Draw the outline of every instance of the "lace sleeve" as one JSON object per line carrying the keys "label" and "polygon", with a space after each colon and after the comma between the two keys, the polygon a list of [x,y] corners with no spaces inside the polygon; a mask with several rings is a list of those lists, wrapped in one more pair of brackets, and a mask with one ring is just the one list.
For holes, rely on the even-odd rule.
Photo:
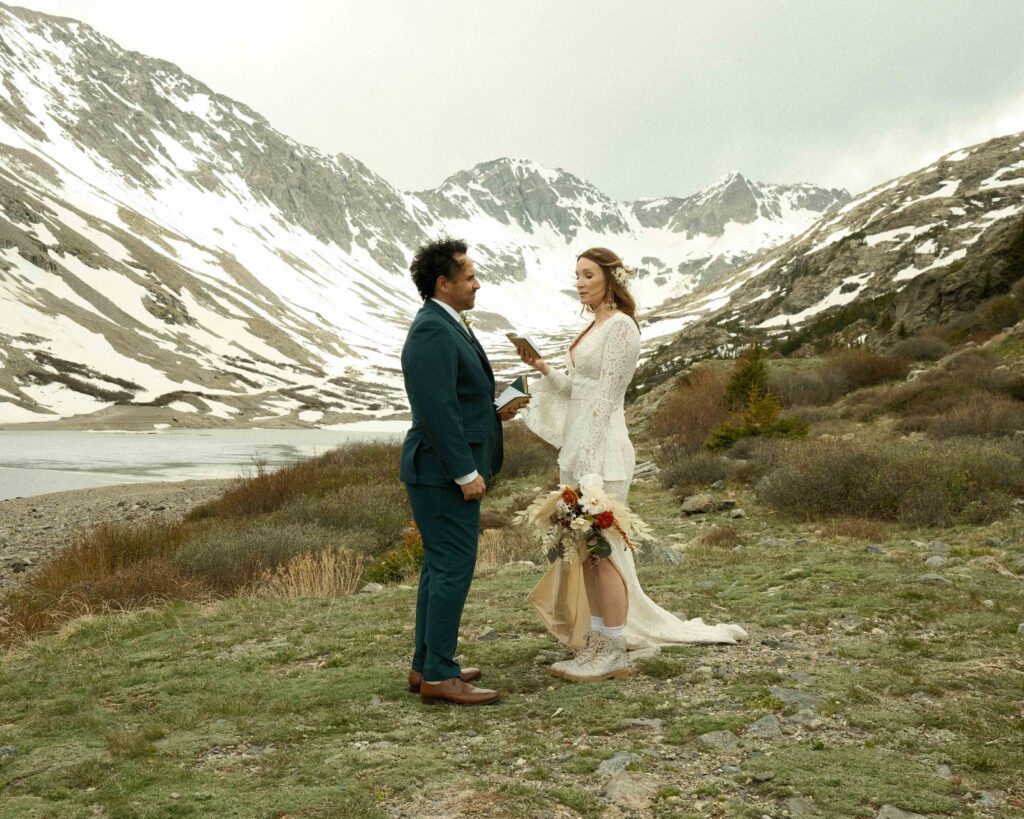
{"label": "lace sleeve", "polygon": [[610,327],[603,347],[599,379],[594,397],[583,418],[584,425],[579,456],[576,462],[574,478],[578,484],[588,477],[595,477],[603,481],[608,441],[609,422],[613,411],[622,405],[626,390],[634,374],[640,353],[640,336],[635,324],[629,319],[617,321]]}
{"label": "lace sleeve", "polygon": [[571,381],[568,375],[551,366],[549,370],[549,374],[534,382],[531,391],[532,398],[527,408],[522,415],[528,428],[548,443],[560,449],[563,443],[565,421],[567,416],[571,389]]}

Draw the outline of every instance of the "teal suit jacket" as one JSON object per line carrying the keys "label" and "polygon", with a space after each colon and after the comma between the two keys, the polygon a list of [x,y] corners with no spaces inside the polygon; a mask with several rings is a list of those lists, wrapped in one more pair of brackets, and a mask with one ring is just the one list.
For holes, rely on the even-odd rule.
{"label": "teal suit jacket", "polygon": [[503,439],[501,422],[494,408],[495,382],[493,373],[483,349],[450,314],[432,300],[427,300],[412,322],[401,355],[404,382],[412,413],[412,426],[405,438],[402,451],[400,477],[405,484],[454,487],[454,479],[477,470],[486,482],[499,472],[503,459]]}

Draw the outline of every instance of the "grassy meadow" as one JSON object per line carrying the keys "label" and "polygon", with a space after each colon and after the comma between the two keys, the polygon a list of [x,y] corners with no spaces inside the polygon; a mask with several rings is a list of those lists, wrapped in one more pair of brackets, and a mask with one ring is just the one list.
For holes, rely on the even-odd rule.
{"label": "grassy meadow", "polygon": [[[555,479],[553,451],[516,424],[508,432],[509,464],[484,503],[479,569],[464,616],[460,652],[504,698],[485,709],[426,706],[406,691],[419,543],[397,475],[397,447],[375,443],[342,449],[279,472],[254,474],[180,523],[103,528],[85,534],[4,600],[0,642],[0,816],[69,817],[362,817],[433,816],[876,817],[885,805],[926,816],[1024,816],[1024,525],[1024,388],[1016,341],[957,352],[927,339],[885,356],[858,351],[805,359],[758,358],[701,364],[649,399],[640,455],[659,464],[659,476],[635,483],[630,502],[676,559],[640,564],[641,581],[654,600],[682,616],[743,623],[752,638],[740,646],[680,646],[636,656],[630,681],[580,686],[550,677],[546,665],[563,656],[524,601],[539,574],[515,561],[544,561],[532,536],[508,524],[512,515]],[[695,491],[734,501],[737,508],[686,517],[678,502]],[[712,449],[707,444],[725,425],[732,442]],[[376,593],[359,593],[368,579],[384,585]]]}

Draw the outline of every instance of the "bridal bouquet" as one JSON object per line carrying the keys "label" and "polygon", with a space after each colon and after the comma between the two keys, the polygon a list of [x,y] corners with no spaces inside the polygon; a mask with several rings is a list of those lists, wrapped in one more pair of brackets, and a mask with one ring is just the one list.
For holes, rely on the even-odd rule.
{"label": "bridal bouquet", "polygon": [[583,478],[579,487],[564,486],[539,498],[516,519],[520,523],[531,523],[543,530],[543,546],[549,560],[565,559],[571,562],[585,550],[588,555],[597,558],[607,558],[615,547],[636,551],[635,541],[649,539],[649,528],[624,505],[604,495],[600,479]]}

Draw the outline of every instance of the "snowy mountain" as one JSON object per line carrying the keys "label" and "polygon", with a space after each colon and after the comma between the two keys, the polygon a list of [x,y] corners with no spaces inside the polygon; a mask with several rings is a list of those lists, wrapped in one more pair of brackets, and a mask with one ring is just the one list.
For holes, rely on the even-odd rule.
{"label": "snowy mountain", "polygon": [[641,373],[648,386],[695,358],[737,349],[751,342],[786,342],[792,350],[813,342],[858,343],[879,347],[933,325],[945,325],[966,315],[985,299],[1008,291],[1024,274],[1024,132],[951,152],[929,166],[879,186],[823,218],[810,229],[734,272],[674,303],[664,305],[649,317],[648,337],[664,341]]}
{"label": "snowy mountain", "polygon": [[570,173],[504,158],[453,175],[434,191],[402,193],[351,156],[329,155],[291,140],[243,104],[215,92],[169,63],[128,51],[84,24],[0,4],[0,423],[21,423],[91,414],[97,423],[126,424],[140,405],[161,424],[316,424],[385,416],[406,410],[396,360],[407,323],[420,304],[406,269],[415,246],[445,231],[469,240],[485,285],[478,298],[478,326],[492,350],[505,350],[502,333],[511,326],[555,338],[579,324],[579,307],[570,291],[575,252],[592,245],[610,245],[641,271],[637,295],[647,308],[683,294],[795,234],[849,200],[846,191],[753,183],[734,173],[689,198],[619,203]]}

